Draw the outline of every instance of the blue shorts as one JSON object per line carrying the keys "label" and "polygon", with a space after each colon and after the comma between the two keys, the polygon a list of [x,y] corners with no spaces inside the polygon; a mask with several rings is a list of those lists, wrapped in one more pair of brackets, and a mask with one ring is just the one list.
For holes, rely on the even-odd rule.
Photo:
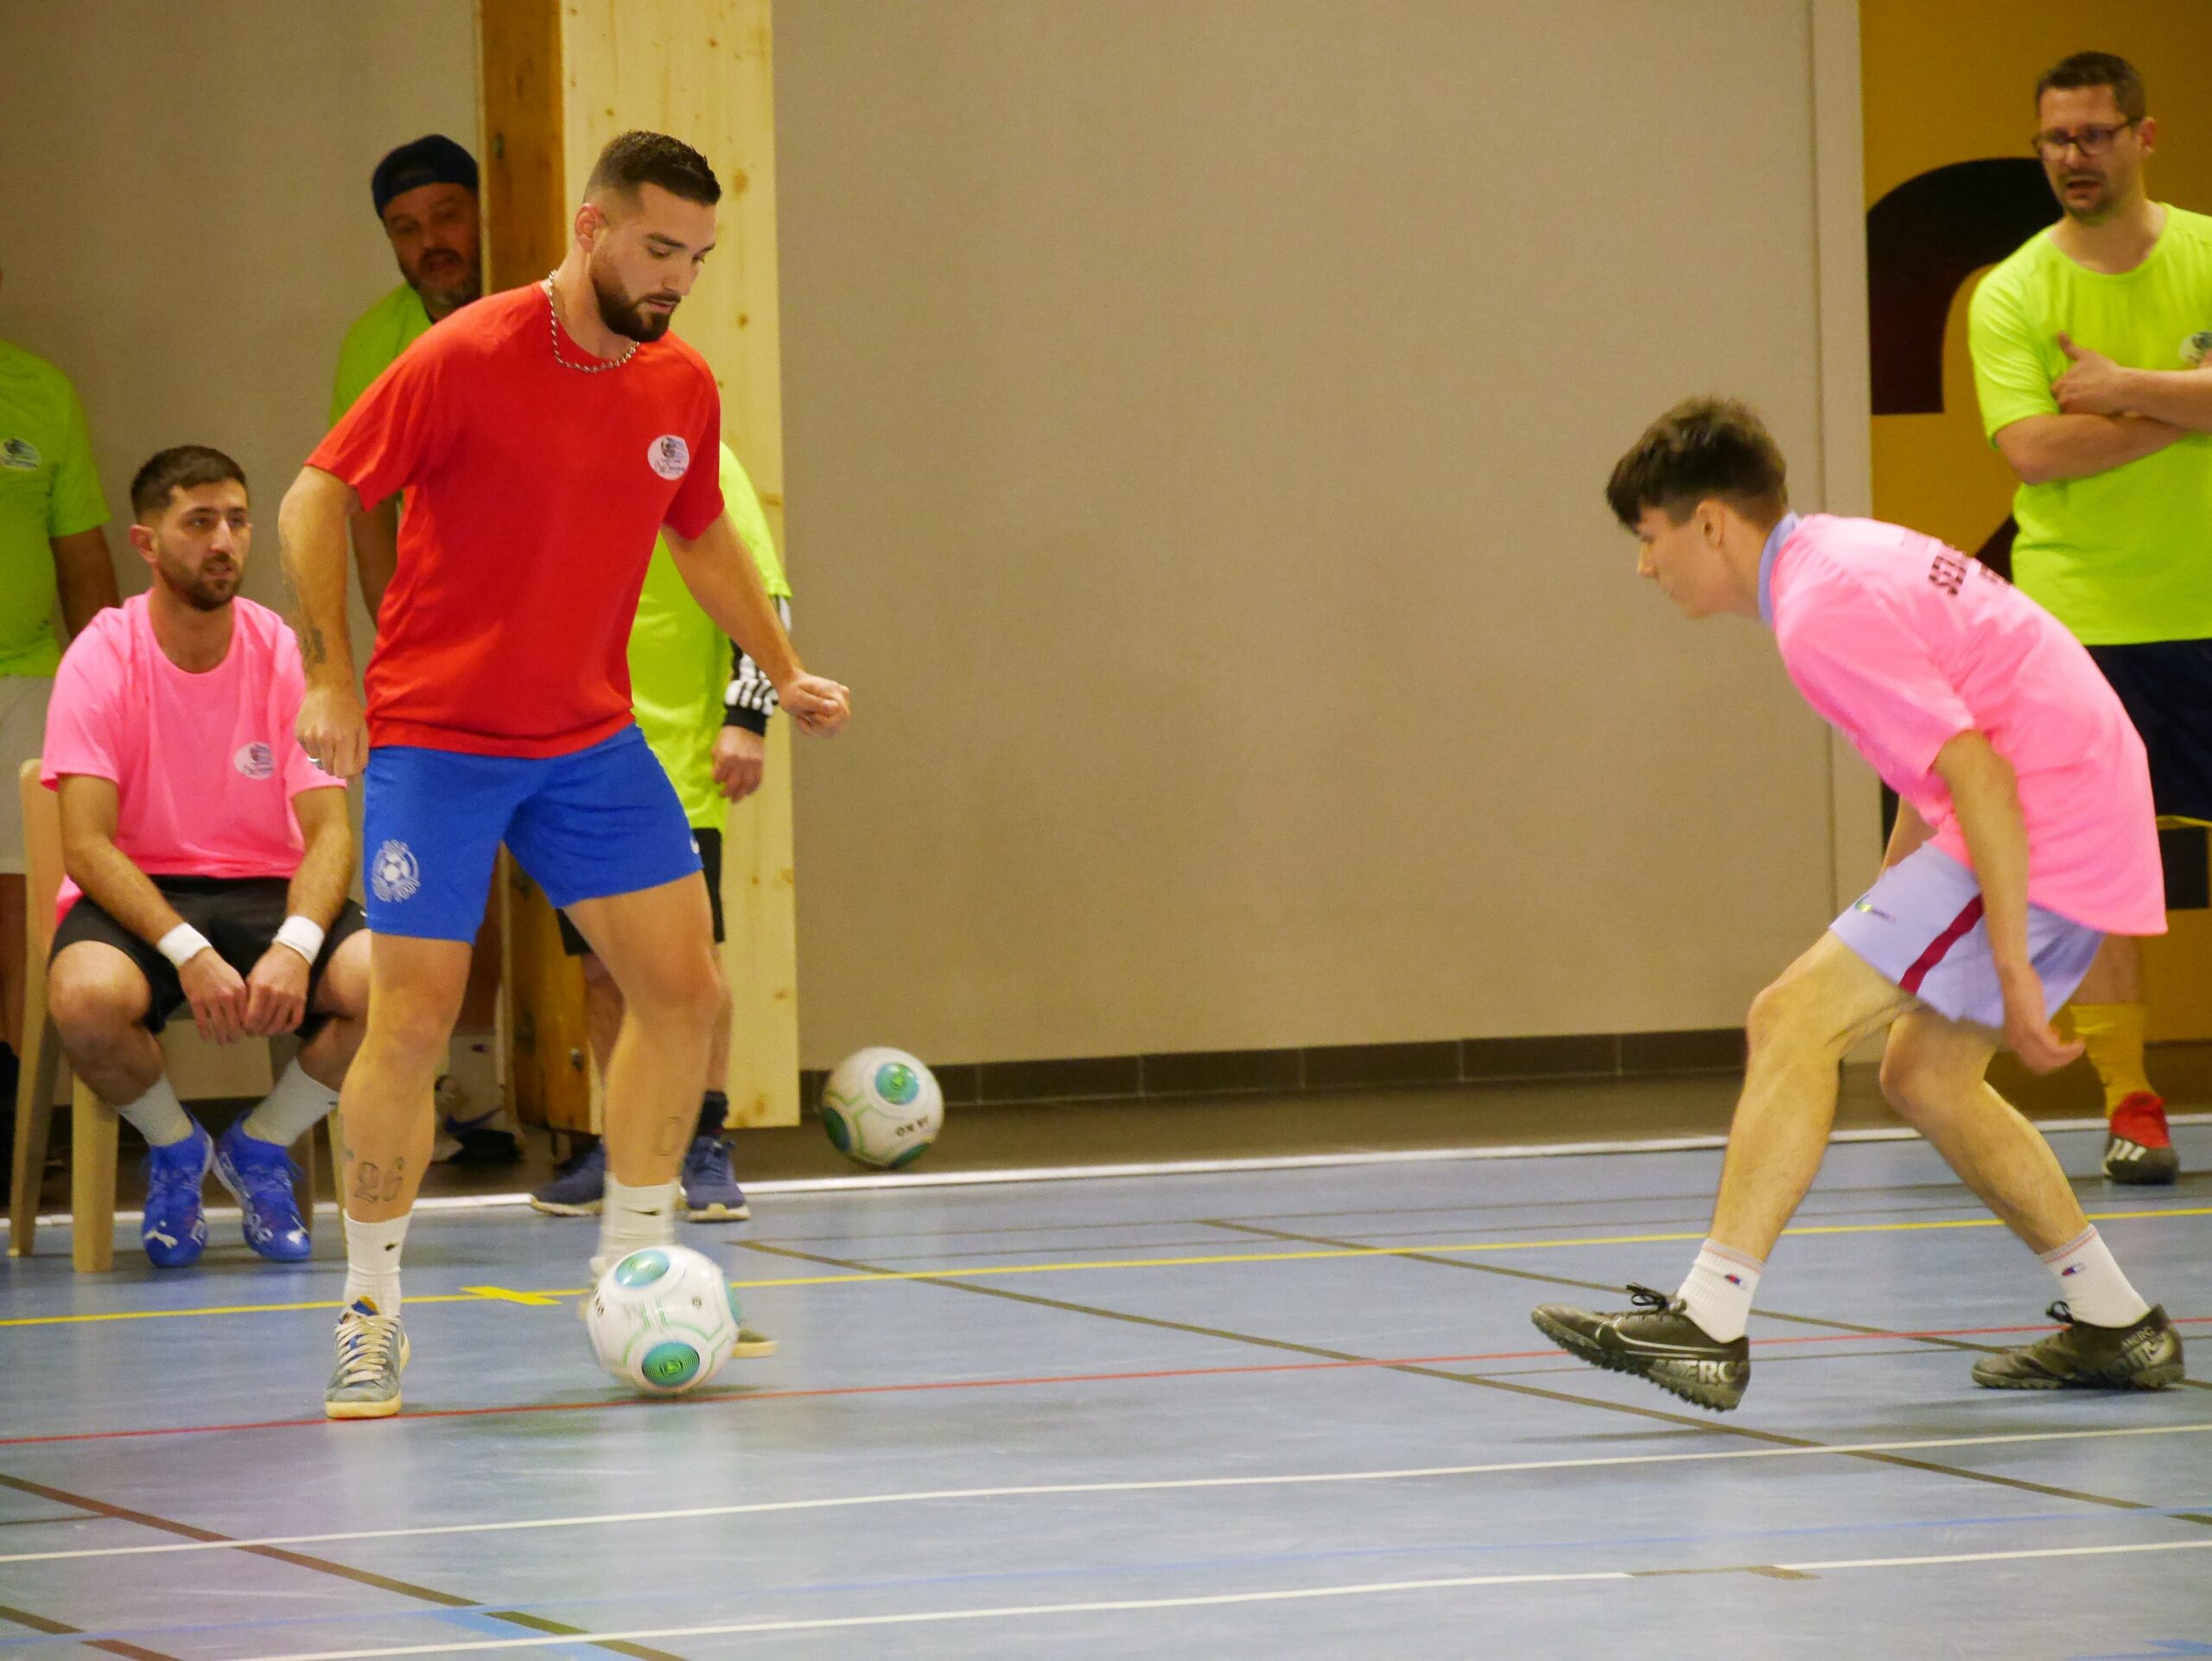
{"label": "blue shorts", "polygon": [[555,907],[658,887],[700,872],[702,866],[682,803],[635,725],[581,751],[547,759],[476,754],[408,746],[373,748],[365,770],[364,840],[369,923],[373,932],[421,939],[474,941],[483,922],[497,851],[503,841]]}
{"label": "blue shorts", "polygon": [[[1874,886],[1831,925],[1831,933],[1881,974],[1945,1017],[2001,1030],[2005,1021],[1978,879],[1971,869],[1933,846],[1926,844],[1882,874]],[[2101,932],[2031,904],[2028,908],[2028,945],[2031,960],[2043,983],[2048,1016],[2067,1002],[2086,974],[2104,938]]]}

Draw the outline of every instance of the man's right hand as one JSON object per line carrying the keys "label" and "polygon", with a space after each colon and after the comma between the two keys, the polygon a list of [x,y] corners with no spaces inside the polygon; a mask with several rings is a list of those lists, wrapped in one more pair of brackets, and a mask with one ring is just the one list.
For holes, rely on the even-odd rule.
{"label": "man's right hand", "polygon": [[2045,1014],[2044,988],[2039,976],[2031,965],[2022,964],[1998,971],[2005,1008],[2005,1038],[2024,1065],[2037,1075],[2053,1072],[2082,1055],[2085,1046],[2079,1041],[2063,1041]]}
{"label": "man's right hand", "polygon": [[310,685],[304,695],[296,728],[299,740],[311,760],[333,777],[349,780],[362,772],[367,754],[367,731],[360,699],[350,685],[340,684]]}
{"label": "man's right hand", "polygon": [[211,946],[194,954],[179,971],[179,978],[202,1038],[225,1046],[236,1041],[244,1034],[249,994],[245,979]]}

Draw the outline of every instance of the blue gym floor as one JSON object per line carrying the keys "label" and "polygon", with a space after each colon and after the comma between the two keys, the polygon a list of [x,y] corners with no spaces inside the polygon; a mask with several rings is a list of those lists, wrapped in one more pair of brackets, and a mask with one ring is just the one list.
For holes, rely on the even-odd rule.
{"label": "blue gym floor", "polygon": [[[2139,1397],[1986,1393],[1967,1382],[1974,1353],[2039,1329],[2050,1279],[1916,1142],[1840,1144],[1763,1287],[1750,1397],[1723,1418],[1549,1351],[1526,1321],[1537,1301],[1616,1301],[1627,1278],[1672,1289],[1701,1236],[1719,1155],[1709,1151],[1450,1161],[1236,1174],[760,1196],[749,1226],[686,1229],[685,1243],[722,1251],[749,1320],[782,1340],[777,1357],[730,1365],[702,1398],[638,1403],[597,1372],[573,1308],[595,1225],[506,1209],[421,1213],[407,1245],[408,1413],[396,1422],[328,1424],[319,1411],[342,1266],[327,1213],[316,1260],[289,1270],[253,1261],[227,1222],[198,1270],[156,1277],[125,1238],[112,1276],[73,1276],[61,1233],[0,1272],[0,1661],[87,1654],[206,1658],[475,1655],[1410,1661],[1478,1657],[2101,1658],[2212,1655],[2212,1391],[2196,1384]],[[2097,1136],[2053,1138],[2123,1263],[2201,1345],[2212,1323],[2212,1174],[2163,1192],[2111,1189],[2094,1172]],[[2187,1168],[2212,1169],[2212,1126],[2178,1133]]]}

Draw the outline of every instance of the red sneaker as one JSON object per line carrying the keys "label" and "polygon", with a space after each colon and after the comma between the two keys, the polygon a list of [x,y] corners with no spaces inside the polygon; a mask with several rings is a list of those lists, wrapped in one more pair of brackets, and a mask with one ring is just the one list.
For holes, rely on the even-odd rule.
{"label": "red sneaker", "polygon": [[2171,1141],[2163,1099],[2153,1092],[2139,1091],[2127,1095],[2110,1116],[2108,1137],[2104,1154],[2104,1171],[2109,1180],[2124,1184],[2157,1186],[2174,1184],[2178,1173],[2178,1159]]}

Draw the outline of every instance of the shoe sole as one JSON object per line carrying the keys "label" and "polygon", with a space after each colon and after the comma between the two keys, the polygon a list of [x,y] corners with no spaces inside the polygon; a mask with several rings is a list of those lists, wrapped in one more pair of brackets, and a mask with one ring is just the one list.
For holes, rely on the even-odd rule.
{"label": "shoe sole", "polygon": [[543,1214],[577,1217],[600,1215],[603,1207],[603,1200],[583,1202],[569,1202],[547,1200],[532,1194],[528,1202],[531,1208]]}
{"label": "shoe sole", "polygon": [[397,1416],[401,1410],[402,1398],[396,1397],[386,1402],[365,1402],[326,1403],[326,1417],[332,1420],[348,1421],[385,1418]]}
{"label": "shoe sole", "polygon": [[2177,1160],[2171,1164],[2144,1166],[2133,1163],[2117,1169],[2108,1163],[2103,1170],[2108,1181],[2120,1185],[2152,1187],[2172,1186],[2177,1182],[2179,1171]]}
{"label": "shoe sole", "polygon": [[[1592,1344],[1572,1329],[1538,1312],[1532,1313],[1532,1322],[1543,1334],[1577,1359],[1599,1368],[1643,1378],[1682,1400],[1716,1414],[1731,1410],[1741,1402],[1742,1388],[1725,1395],[1700,1379],[1683,1377],[1673,1371],[1667,1359],[1632,1359]],[[1674,1365],[1698,1365],[1685,1361]]]}
{"label": "shoe sole", "polygon": [[2023,1376],[2008,1378],[1988,1378],[1976,1371],[1972,1381],[1980,1387],[1995,1390],[2043,1391],[2069,1390],[2114,1392],[2163,1390],[2183,1380],[2186,1363],[2178,1358],[2170,1362],[2161,1362],[2143,1369],[2122,1380],[2107,1381]]}
{"label": "shoe sole", "polygon": [[779,1346],[777,1340],[764,1339],[753,1343],[738,1342],[732,1350],[732,1359],[746,1359],[764,1358],[777,1353]]}
{"label": "shoe sole", "polygon": [[728,1208],[718,1203],[702,1207],[688,1209],[686,1214],[689,1220],[695,1222],[731,1222],[749,1220],[751,1213],[749,1205],[741,1205],[734,1208]]}

